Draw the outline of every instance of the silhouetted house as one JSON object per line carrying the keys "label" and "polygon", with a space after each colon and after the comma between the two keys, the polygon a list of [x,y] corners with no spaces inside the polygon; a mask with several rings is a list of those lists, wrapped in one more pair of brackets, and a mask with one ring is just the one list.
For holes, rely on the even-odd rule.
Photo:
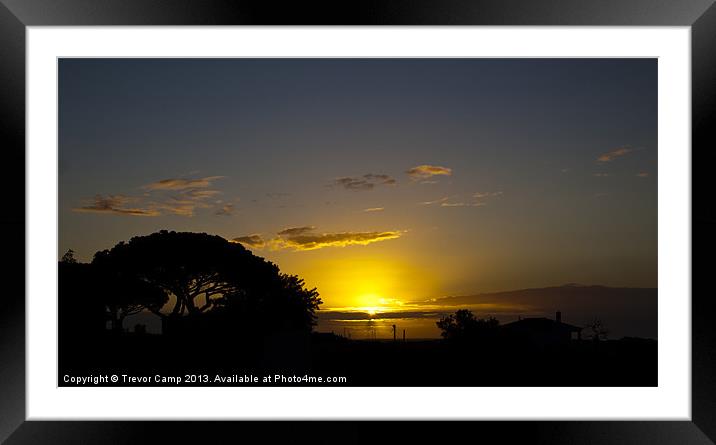
{"label": "silhouetted house", "polygon": [[501,328],[505,338],[514,341],[539,347],[549,347],[563,345],[568,343],[572,340],[581,339],[581,334],[582,328],[561,322],[561,312],[557,312],[555,321],[544,317],[536,318],[523,318],[517,321],[503,325]]}

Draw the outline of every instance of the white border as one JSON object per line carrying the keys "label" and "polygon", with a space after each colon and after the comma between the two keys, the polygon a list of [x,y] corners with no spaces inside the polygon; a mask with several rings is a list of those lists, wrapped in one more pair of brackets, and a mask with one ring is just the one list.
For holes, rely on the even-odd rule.
{"label": "white border", "polygon": [[[485,27],[275,28],[247,27],[108,27],[74,28],[28,27],[27,32],[27,169],[27,420],[64,419],[337,419],[352,418],[391,419],[421,418],[440,419],[690,419],[690,348],[690,231],[690,27],[611,28]],[[56,337],[57,156],[56,57],[611,57],[659,57],[659,208],[659,388],[192,388],[58,388]]]}

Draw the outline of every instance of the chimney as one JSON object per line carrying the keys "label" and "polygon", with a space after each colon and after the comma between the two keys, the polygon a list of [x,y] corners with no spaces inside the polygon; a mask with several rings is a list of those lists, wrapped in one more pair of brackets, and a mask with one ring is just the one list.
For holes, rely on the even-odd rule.
{"label": "chimney", "polygon": [[561,323],[561,311],[557,311],[556,314],[556,321],[557,323]]}

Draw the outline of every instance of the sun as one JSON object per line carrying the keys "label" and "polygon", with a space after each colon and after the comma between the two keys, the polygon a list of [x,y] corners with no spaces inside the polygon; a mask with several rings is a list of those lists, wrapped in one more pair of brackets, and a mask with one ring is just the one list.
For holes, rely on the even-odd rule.
{"label": "sun", "polygon": [[362,308],[364,309],[366,313],[372,317],[376,315],[378,313],[378,309],[373,307],[365,307],[367,308]]}
{"label": "sun", "polygon": [[379,313],[382,308],[384,300],[378,294],[374,293],[370,293],[362,295],[357,298],[361,305],[357,309],[368,314],[368,315],[372,317]]}

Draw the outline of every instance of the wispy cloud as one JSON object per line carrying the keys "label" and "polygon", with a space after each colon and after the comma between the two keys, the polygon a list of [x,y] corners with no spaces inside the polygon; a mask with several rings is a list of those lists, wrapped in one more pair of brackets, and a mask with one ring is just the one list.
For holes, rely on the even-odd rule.
{"label": "wispy cloud", "polygon": [[383,184],[392,185],[396,184],[396,180],[388,175],[382,174],[367,174],[363,176],[366,180],[375,182],[379,184]]}
{"label": "wispy cloud", "polygon": [[612,176],[608,173],[594,173],[593,176],[596,177],[607,177]]}
{"label": "wispy cloud", "polygon": [[647,172],[640,172],[636,174],[636,176],[641,178],[645,178],[649,176],[649,173]]}
{"label": "wispy cloud", "polygon": [[169,192],[159,192],[154,198],[156,201],[151,204],[156,208],[171,214],[189,217],[193,217],[197,209],[213,208],[214,204],[208,202],[209,199],[221,193],[217,190],[205,189],[186,189]]}
{"label": "wispy cloud", "polygon": [[169,197],[162,201],[149,203],[151,206],[166,213],[182,216],[190,217],[194,216],[196,209],[201,208],[208,208],[212,205],[201,201],[202,200],[180,197]]}
{"label": "wispy cloud", "polygon": [[452,200],[456,197],[445,197],[430,201],[422,202],[419,204],[428,206],[437,204],[441,207],[481,207],[487,205],[487,199],[500,196],[504,193],[501,190],[496,192],[475,192],[470,198],[461,200]]}
{"label": "wispy cloud", "polygon": [[388,175],[382,174],[376,174],[371,173],[358,177],[344,177],[336,178],[331,184],[331,186],[335,186],[342,187],[347,190],[358,191],[364,191],[371,190],[377,186],[382,185],[394,185],[398,182]]}
{"label": "wispy cloud", "polygon": [[419,203],[421,205],[431,205],[436,204],[443,203],[449,200],[451,198],[447,197],[443,197],[435,200],[429,201],[427,201]]}
{"label": "wispy cloud", "polygon": [[298,235],[284,235],[272,240],[272,247],[282,249],[293,249],[296,251],[303,251],[312,250],[329,247],[344,247],[352,245],[366,245],[377,242],[400,238],[402,232],[398,231],[386,231],[384,232],[348,232],[326,233],[310,233]]}
{"label": "wispy cloud", "polygon": [[184,190],[180,192],[180,196],[183,196],[189,199],[194,199],[201,200],[213,197],[222,193],[217,190],[212,190],[206,189],[208,190],[201,189],[197,190],[191,189],[189,190]]}
{"label": "wispy cloud", "polygon": [[135,216],[157,216],[161,214],[157,209],[151,208],[130,207],[128,204],[136,201],[139,199],[120,195],[109,195],[105,197],[101,195],[97,195],[91,200],[90,200],[83,206],[74,209],[72,211],[90,213],[98,213],[122,215]]}
{"label": "wispy cloud", "polygon": [[316,233],[314,226],[304,226],[285,229],[279,232],[276,237],[265,240],[258,234],[234,238],[233,241],[257,248],[269,247],[270,249],[277,250],[307,251],[330,247],[344,247],[354,245],[366,245],[377,242],[400,238],[405,231],[361,232],[350,232]]}
{"label": "wispy cloud", "polygon": [[481,199],[485,199],[493,197],[497,197],[503,195],[503,191],[497,191],[495,192],[477,192],[473,194],[473,198],[480,200]]}
{"label": "wispy cloud", "polygon": [[624,156],[631,152],[636,150],[630,147],[626,146],[625,147],[621,147],[610,151],[601,155],[597,159],[597,161],[602,162],[610,162],[619,157]]}
{"label": "wispy cloud", "polygon": [[294,236],[298,236],[306,234],[312,232],[316,228],[313,226],[302,226],[298,227],[293,227],[287,228],[282,230],[277,233],[280,236],[287,236],[289,237]]}
{"label": "wispy cloud", "polygon": [[145,185],[143,188],[149,190],[181,190],[202,188],[206,188],[210,187],[213,181],[223,178],[223,176],[208,176],[210,177],[192,179],[182,178],[175,178],[165,179]]}
{"label": "wispy cloud", "polygon": [[251,247],[261,249],[267,244],[260,234],[253,234],[248,236],[238,237],[231,240],[231,241],[239,243]]}
{"label": "wispy cloud", "polygon": [[428,179],[434,176],[452,176],[452,169],[447,167],[431,165],[424,164],[411,168],[405,172],[410,176],[411,179],[423,181]]}
{"label": "wispy cloud", "polygon": [[224,204],[224,205],[216,210],[214,214],[220,216],[229,216],[233,215],[235,209],[233,204]]}
{"label": "wispy cloud", "polygon": [[367,208],[362,211],[364,212],[379,212],[384,210],[384,207],[374,207],[372,208]]}
{"label": "wispy cloud", "polygon": [[439,205],[442,207],[480,207],[486,205],[486,203],[482,202],[444,202]]}
{"label": "wispy cloud", "polygon": [[[143,186],[144,192],[141,196],[109,195],[105,197],[98,195],[84,205],[73,210],[77,212],[86,212],[138,216],[158,216],[164,214],[169,214],[192,217],[197,209],[211,208],[222,201],[211,202],[211,199],[222,193],[218,190],[208,188],[213,180],[221,178],[223,176],[211,176],[206,178],[192,179],[167,179]],[[231,207],[223,206],[228,212]]]}

